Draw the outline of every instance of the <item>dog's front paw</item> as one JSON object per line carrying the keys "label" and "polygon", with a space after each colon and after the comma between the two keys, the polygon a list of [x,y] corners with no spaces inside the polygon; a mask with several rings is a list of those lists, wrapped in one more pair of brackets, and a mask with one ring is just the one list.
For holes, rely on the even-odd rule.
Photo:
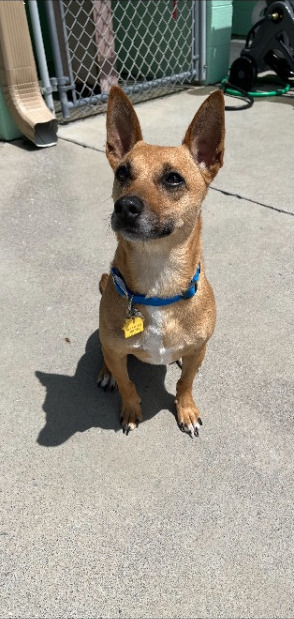
{"label": "dog's front paw", "polygon": [[121,417],[120,419],[123,431],[127,436],[130,431],[135,429],[138,425],[138,424],[142,419],[142,413],[140,403],[135,402],[131,404],[129,402],[126,406],[122,405],[121,413]]}
{"label": "dog's front paw", "polygon": [[184,432],[188,433],[192,438],[199,435],[199,429],[202,424],[200,413],[193,400],[192,400],[187,407],[187,404],[182,405],[181,402],[176,400],[176,403],[179,428]]}

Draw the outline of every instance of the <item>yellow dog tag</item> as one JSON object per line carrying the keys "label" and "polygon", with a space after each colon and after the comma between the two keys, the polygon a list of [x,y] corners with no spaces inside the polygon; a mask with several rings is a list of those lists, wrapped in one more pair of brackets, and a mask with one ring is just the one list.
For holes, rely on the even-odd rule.
{"label": "yellow dog tag", "polygon": [[126,319],[126,320],[122,328],[124,332],[125,338],[131,337],[143,331],[144,330],[144,326],[143,319],[139,316],[133,316],[133,317]]}

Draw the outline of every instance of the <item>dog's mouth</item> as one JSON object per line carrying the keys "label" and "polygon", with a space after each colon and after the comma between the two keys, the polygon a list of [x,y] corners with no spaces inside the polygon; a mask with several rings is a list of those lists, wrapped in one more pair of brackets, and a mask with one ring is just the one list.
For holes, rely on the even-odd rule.
{"label": "dog's mouth", "polygon": [[154,221],[152,217],[140,216],[134,221],[123,221],[114,211],[111,218],[111,226],[114,232],[118,233],[127,240],[134,241],[147,241],[155,239],[160,239],[169,236],[174,231],[174,223],[170,220],[163,223]]}

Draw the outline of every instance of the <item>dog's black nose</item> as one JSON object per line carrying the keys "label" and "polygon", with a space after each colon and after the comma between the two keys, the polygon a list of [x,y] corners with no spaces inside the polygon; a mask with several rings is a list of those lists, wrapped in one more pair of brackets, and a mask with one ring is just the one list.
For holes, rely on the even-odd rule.
{"label": "dog's black nose", "polygon": [[114,209],[115,213],[118,217],[121,222],[130,224],[134,222],[139,216],[143,212],[144,204],[142,200],[136,196],[123,196],[116,201],[114,205]]}

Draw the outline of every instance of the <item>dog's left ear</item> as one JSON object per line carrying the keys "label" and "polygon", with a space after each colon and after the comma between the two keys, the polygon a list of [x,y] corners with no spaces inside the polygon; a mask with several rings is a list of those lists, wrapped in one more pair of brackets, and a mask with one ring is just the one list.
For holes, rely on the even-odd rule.
{"label": "dog's left ear", "polygon": [[142,140],[142,134],[138,118],[132,104],[126,94],[117,86],[112,86],[109,96],[107,114],[107,135],[106,154],[112,168],[116,169],[120,161],[133,147],[137,141]]}
{"label": "dog's left ear", "polygon": [[219,169],[223,164],[225,129],[225,115],[224,96],[222,90],[217,90],[210,95],[203,103],[194,117],[186,132],[183,142],[188,148],[201,171],[207,183],[209,183],[213,180]]}

